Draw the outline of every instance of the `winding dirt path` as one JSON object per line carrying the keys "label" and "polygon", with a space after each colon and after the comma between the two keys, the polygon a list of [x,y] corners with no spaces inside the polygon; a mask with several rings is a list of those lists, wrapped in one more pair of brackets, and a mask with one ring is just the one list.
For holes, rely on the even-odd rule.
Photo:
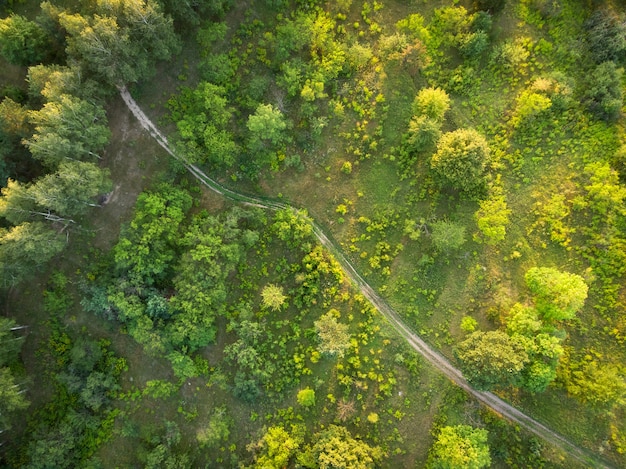
{"label": "winding dirt path", "polygon": [[[399,315],[361,276],[335,243],[331,241],[318,224],[312,220],[314,232],[318,240],[334,255],[346,274],[362,293],[378,310],[401,336],[420,354],[449,379],[483,404],[502,416],[568,453],[587,467],[612,468],[597,456],[577,446],[565,438],[501,399],[493,393],[478,391],[472,388],[459,370],[451,364],[448,360],[416,334],[404,323]],[[120,88],[120,94],[125,103],[141,124],[156,140],[165,151],[184,165],[188,171],[204,185],[219,194],[231,200],[248,205],[274,210],[293,208],[286,204],[246,195],[235,192],[222,186],[197,167],[176,155],[171,149],[167,139],[150,120],[134,100],[126,88]]]}

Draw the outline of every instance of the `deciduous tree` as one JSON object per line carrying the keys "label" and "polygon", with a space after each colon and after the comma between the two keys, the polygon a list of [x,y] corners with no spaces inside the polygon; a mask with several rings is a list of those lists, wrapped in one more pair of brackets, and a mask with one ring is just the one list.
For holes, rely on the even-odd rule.
{"label": "deciduous tree", "polygon": [[16,65],[26,66],[35,64],[43,60],[47,55],[50,48],[50,44],[45,31],[36,23],[20,15],[13,14],[8,17],[0,20],[0,52],[5,58],[9,62]]}
{"label": "deciduous tree", "polygon": [[461,368],[468,381],[478,389],[487,390],[497,386],[504,386],[517,383],[521,372],[529,359],[523,345],[509,337],[506,333],[499,331],[492,331],[486,332],[478,331],[469,335],[467,339],[460,343],[456,350],[456,354],[461,362]]}
{"label": "deciduous tree", "polygon": [[437,144],[437,150],[431,160],[431,166],[440,178],[444,185],[449,184],[455,188],[469,194],[474,194],[484,186],[489,150],[488,144],[482,135],[473,129],[459,129],[455,131],[446,133],[442,136]]}
{"label": "deciduous tree", "polygon": [[487,441],[488,435],[488,430],[475,428],[468,425],[458,425],[456,426],[446,426],[441,429],[434,444],[431,448],[427,467],[430,469],[479,469],[490,466],[491,462]]}
{"label": "deciduous tree", "polygon": [[540,267],[533,267],[527,271],[525,278],[527,286],[533,294],[538,311],[546,320],[565,320],[572,319],[578,311],[582,308],[587,297],[588,287],[583,278],[578,275],[566,272],[562,272],[554,268]]}

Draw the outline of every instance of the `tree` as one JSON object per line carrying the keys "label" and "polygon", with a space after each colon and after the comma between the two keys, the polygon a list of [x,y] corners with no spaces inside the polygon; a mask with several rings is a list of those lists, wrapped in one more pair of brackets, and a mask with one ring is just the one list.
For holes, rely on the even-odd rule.
{"label": "tree", "polygon": [[584,25],[587,30],[587,40],[592,59],[599,63],[610,61],[618,62],[624,59],[626,51],[626,24],[622,18],[613,10],[608,8],[602,8],[593,12]]}
{"label": "tree", "polygon": [[36,181],[29,190],[38,205],[54,212],[63,217],[72,217],[84,214],[87,208],[96,206],[94,198],[111,190],[111,184],[108,169],[101,169],[93,163],[76,161],[61,162],[56,172],[45,176]]}
{"label": "tree", "polygon": [[504,239],[506,235],[506,227],[509,223],[509,216],[512,210],[508,209],[505,197],[501,194],[495,194],[481,201],[478,209],[474,216],[476,220],[479,229],[485,238],[485,242],[490,245],[495,245]]}
{"label": "tree", "polygon": [[41,97],[50,102],[59,100],[60,96],[64,95],[68,95],[89,101],[95,98],[104,98],[104,91],[102,85],[92,79],[85,77],[79,66],[75,64],[68,66],[54,65],[38,65],[29,67],[27,76],[28,90],[31,97],[35,99],[40,99]]}
{"label": "tree", "polygon": [[35,125],[35,134],[24,142],[35,158],[42,160],[48,167],[54,167],[64,160],[88,160],[95,161],[100,158],[98,154],[108,142],[110,134],[104,109],[100,106],[69,95],[59,95],[56,100],[46,103],[39,111],[30,111],[29,116],[30,121]]}
{"label": "tree", "polygon": [[476,429],[468,425],[458,425],[456,426],[448,426],[441,428],[436,440],[429,452],[429,458],[427,466],[430,469],[479,469],[490,466],[491,462],[487,441],[489,432],[485,429]]}
{"label": "tree", "polygon": [[109,85],[118,86],[136,82],[151,75],[156,61],[169,59],[178,49],[179,45],[173,30],[172,20],[163,15],[158,4],[151,0],[116,0],[114,1],[97,1],[95,15],[86,17],[79,14],[60,13],[59,22],[67,31],[67,54],[91,74],[100,78]]}
{"label": "tree", "polygon": [[249,447],[250,450],[259,450],[259,454],[255,457],[255,463],[253,467],[260,469],[282,469],[288,466],[290,460],[296,453],[303,442],[304,429],[293,425],[291,434],[282,426],[274,426],[268,428],[261,440],[255,445]]}
{"label": "tree", "polygon": [[414,114],[418,116],[424,116],[437,122],[443,122],[445,114],[450,109],[450,99],[446,91],[439,88],[424,88],[419,91],[414,101],[412,109]]}
{"label": "tree", "polygon": [[431,224],[432,229],[431,240],[436,250],[441,253],[449,254],[460,249],[466,240],[465,235],[466,228],[458,223],[446,220],[439,220]]}
{"label": "tree", "polygon": [[406,140],[409,145],[409,150],[412,152],[426,152],[434,149],[441,135],[441,124],[438,122],[426,116],[413,116],[410,121]]}
{"label": "tree", "polygon": [[353,437],[345,427],[330,424],[326,429],[315,434],[313,439],[315,443],[298,457],[298,462],[308,468],[331,469],[370,469],[374,467],[382,460],[383,452],[380,447],[373,447],[361,440]]}
{"label": "tree", "polygon": [[172,118],[176,123],[179,137],[181,141],[177,146],[178,152],[184,156],[186,160],[192,163],[209,163],[218,167],[231,167],[235,160],[236,147],[232,133],[227,128],[230,123],[232,114],[228,105],[225,88],[208,82],[203,82],[198,85],[196,89],[183,88],[178,98],[170,100],[168,104]]}
{"label": "tree", "polygon": [[283,288],[279,286],[272,284],[267,284],[263,289],[261,293],[263,306],[270,309],[274,311],[278,311],[282,308],[287,298],[283,293]]}
{"label": "tree", "polygon": [[460,343],[455,352],[461,363],[463,373],[472,385],[481,390],[488,390],[498,386],[504,386],[517,383],[521,372],[529,359],[523,345],[509,337],[506,333],[499,331],[492,331],[486,332],[478,331],[469,335],[467,339]]}
{"label": "tree", "polygon": [[489,156],[489,147],[484,137],[473,129],[459,129],[452,132],[445,133],[440,139],[437,145],[437,150],[431,160],[431,166],[441,179],[443,184],[450,184],[455,188],[472,195],[484,186],[487,161]]}
{"label": "tree", "polygon": [[283,115],[280,110],[275,108],[270,104],[260,104],[257,108],[254,114],[250,115],[247,122],[247,127],[250,132],[250,144],[251,148],[260,149],[269,145],[276,146],[282,143],[285,138],[284,132],[287,126]]}
{"label": "tree", "polygon": [[35,64],[41,61],[46,57],[51,46],[45,31],[36,23],[31,21],[20,15],[13,14],[8,17],[0,20],[0,52],[8,62],[17,65],[27,66]]}
{"label": "tree", "polygon": [[24,223],[9,229],[0,229],[0,269],[2,269],[2,282],[4,287],[15,285],[28,276],[35,270],[61,251],[65,246],[65,237],[39,221],[30,223]]}
{"label": "tree", "polygon": [[10,425],[11,418],[14,413],[25,408],[29,405],[22,390],[16,382],[15,377],[10,367],[17,361],[19,352],[23,342],[23,338],[15,336],[13,331],[20,328],[16,326],[14,321],[6,318],[0,317],[0,431],[6,430]]}
{"label": "tree", "polygon": [[131,223],[123,232],[118,243],[113,250],[117,270],[126,274],[140,285],[152,285],[166,278],[168,271],[175,256],[175,247],[179,239],[179,226],[185,217],[186,212],[191,208],[192,200],[190,195],[186,191],[172,187],[164,186],[157,191],[145,192],[140,195],[136,204],[134,217]]}
{"label": "tree", "polygon": [[349,326],[338,322],[337,319],[340,313],[336,309],[331,309],[314,322],[315,329],[318,335],[320,343],[318,346],[320,352],[328,355],[342,357],[350,345],[350,341]]}
{"label": "tree", "polygon": [[578,275],[560,271],[554,268],[538,267],[533,267],[526,272],[525,276],[526,284],[534,297],[537,309],[545,319],[558,321],[572,319],[578,311],[582,308],[587,297],[588,287],[583,278]]}
{"label": "tree", "polygon": [[316,400],[315,391],[312,389],[307,387],[299,391],[297,395],[297,402],[301,405],[305,407],[310,407],[315,405]]}
{"label": "tree", "polygon": [[621,81],[623,74],[623,69],[617,67],[614,62],[607,61],[599,65],[590,73],[588,73],[586,82],[584,87],[583,100],[591,112],[600,119],[610,122],[615,120],[620,116],[623,99],[623,94],[621,86]]}

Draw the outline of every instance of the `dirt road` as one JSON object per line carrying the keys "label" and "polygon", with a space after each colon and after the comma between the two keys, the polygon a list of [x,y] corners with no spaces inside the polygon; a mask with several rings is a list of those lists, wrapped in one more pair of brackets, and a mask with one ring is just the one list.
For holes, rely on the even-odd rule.
{"label": "dirt road", "polygon": [[[389,322],[400,335],[418,352],[444,375],[479,401],[505,418],[517,424],[548,442],[562,449],[588,467],[609,468],[611,467],[594,455],[570,442],[565,438],[501,399],[492,393],[479,391],[472,388],[459,370],[444,357],[416,334],[404,323],[396,311],[387,304],[360,275],[343,254],[339,247],[327,236],[319,225],[313,221],[314,232],[319,241],[333,254],[342,267],[345,273],[363,294]],[[273,210],[291,208],[289,205],[242,194],[230,190],[222,186],[198,168],[176,156],[169,146],[167,139],[150,120],[140,108],[126,89],[122,87],[120,94],[128,107],[142,125],[172,157],[182,162],[189,171],[204,185],[219,194],[231,200],[246,204]]]}

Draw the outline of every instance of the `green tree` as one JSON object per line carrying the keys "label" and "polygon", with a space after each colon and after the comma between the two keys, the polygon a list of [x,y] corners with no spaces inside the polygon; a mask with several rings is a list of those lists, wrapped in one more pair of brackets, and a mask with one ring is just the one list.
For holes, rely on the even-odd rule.
{"label": "green tree", "polygon": [[381,462],[384,454],[381,448],[376,446],[371,446],[362,440],[354,438],[345,427],[330,424],[326,429],[315,434],[313,440],[314,444],[298,456],[298,462],[308,468],[331,469],[371,469]]}
{"label": "green tree", "polygon": [[441,135],[441,123],[426,116],[413,116],[410,121],[406,140],[409,146],[409,150],[412,152],[425,152],[432,151],[435,147]]}
{"label": "green tree", "polygon": [[297,452],[303,442],[303,437],[304,429],[296,426],[292,426],[292,432],[290,433],[282,426],[274,426],[268,428],[261,440],[255,445],[248,448],[259,451],[255,459],[254,468],[263,469],[282,469],[288,466],[289,462]]}
{"label": "green tree", "polygon": [[478,209],[474,216],[476,220],[479,229],[484,237],[487,244],[496,245],[506,237],[506,228],[510,221],[509,217],[511,212],[507,205],[504,195],[500,194],[493,194],[488,198],[481,201]]}
{"label": "green tree", "polygon": [[626,23],[614,9],[606,8],[602,8],[595,11],[584,24],[587,31],[587,40],[591,54],[591,58],[599,64],[608,61],[620,62],[625,58],[626,50]]}
{"label": "green tree", "polygon": [[320,341],[318,348],[321,353],[332,356],[342,357],[350,345],[349,325],[345,324],[339,323],[337,319],[340,313],[336,309],[331,309],[314,322],[315,329],[318,335]]}
{"label": "green tree", "polygon": [[287,125],[282,112],[278,109],[274,108],[271,104],[262,104],[257,107],[255,113],[248,116],[247,127],[250,132],[250,144],[251,148],[259,149],[269,145],[276,146],[281,144],[285,139],[285,131]]}
{"label": "green tree", "polygon": [[191,208],[192,200],[190,195],[186,191],[172,187],[163,186],[157,191],[141,193],[136,204],[134,218],[130,224],[124,231],[113,251],[116,267],[120,273],[124,272],[140,285],[152,285],[166,278],[170,267],[175,257],[175,248],[179,238],[179,226],[184,219],[187,211]]}
{"label": "green tree", "polygon": [[278,311],[282,308],[285,303],[287,299],[283,292],[283,288],[279,286],[272,284],[267,284],[263,289],[261,293],[262,301],[263,306],[270,309],[274,311]]}
{"label": "green tree", "polygon": [[180,140],[176,150],[188,161],[192,163],[207,163],[220,167],[231,167],[235,160],[236,147],[233,134],[228,130],[232,114],[228,105],[225,88],[208,82],[202,82],[195,89],[183,88],[178,98],[172,99],[167,103],[171,113],[171,117],[176,123]]}
{"label": "green tree", "polygon": [[592,72],[588,72],[583,94],[583,100],[591,112],[600,119],[610,122],[615,120],[620,116],[623,99],[623,94],[621,86],[621,82],[623,74],[623,69],[617,67],[614,63],[609,61],[598,65]]}
{"label": "green tree", "polygon": [[62,251],[65,246],[65,236],[40,222],[24,223],[9,229],[0,228],[0,265],[2,282],[4,287],[15,285],[28,276],[57,254]]}
{"label": "green tree", "polygon": [[25,409],[29,404],[21,387],[16,381],[15,376],[11,370],[10,366],[14,364],[18,359],[19,352],[23,343],[23,337],[16,337],[14,331],[22,329],[16,325],[13,320],[2,317],[0,317],[0,430],[4,431],[11,426],[11,421],[14,414],[20,410]]}
{"label": "green tree", "polygon": [[438,252],[445,254],[449,254],[461,248],[466,241],[465,232],[466,230],[464,226],[458,223],[446,220],[439,220],[432,223],[431,227],[432,229],[431,238],[433,245]]}
{"label": "green tree", "polygon": [[88,160],[95,161],[100,158],[99,153],[109,141],[110,134],[104,109],[100,106],[69,95],[59,95],[55,101],[51,101],[45,104],[42,109],[29,112],[29,119],[35,127],[35,134],[24,142],[35,158],[39,159],[50,167],[54,167],[64,160]]}
{"label": "green tree", "polygon": [[60,25],[67,30],[67,52],[70,57],[79,63],[86,71],[113,86],[121,86],[138,81],[151,75],[156,61],[169,59],[180,47],[173,30],[172,20],[163,15],[158,4],[151,0],[126,0],[102,1],[96,3],[95,13],[92,17],[62,12],[59,16]]}
{"label": "green tree", "polygon": [[424,116],[437,122],[443,122],[445,114],[450,108],[450,99],[445,90],[438,88],[423,88],[418,93],[413,103],[413,114],[419,116]]}
{"label": "green tree", "polygon": [[500,331],[491,331],[487,332],[477,331],[469,335],[467,339],[460,343],[455,351],[457,357],[461,362],[461,368],[465,376],[472,385],[481,390],[488,390],[498,386],[504,386],[517,383],[521,373],[529,358],[522,344]]}
{"label": "green tree", "polygon": [[58,170],[39,179],[31,186],[29,191],[39,206],[52,211],[64,217],[72,217],[84,214],[88,207],[97,206],[94,198],[111,190],[111,183],[108,170],[100,168],[93,163],[76,161],[66,161],[60,163]]}
{"label": "green tree", "polygon": [[301,390],[297,393],[297,402],[301,405],[305,407],[310,407],[315,405],[316,400],[315,391],[308,387]]}
{"label": "green tree", "polygon": [[476,429],[468,425],[458,425],[456,426],[446,426],[441,429],[429,453],[429,458],[427,466],[430,469],[479,469],[487,467],[491,464],[489,449],[487,442],[488,438],[488,431],[484,429]]}
{"label": "green tree", "polygon": [[31,21],[20,15],[13,14],[8,17],[0,20],[0,52],[8,62],[17,65],[27,66],[35,64],[42,61],[47,56],[51,46],[45,31],[36,23]]}
{"label": "green tree", "polygon": [[472,129],[459,129],[455,131],[443,134],[437,145],[437,150],[431,160],[431,166],[444,184],[450,184],[455,188],[472,195],[484,187],[487,162],[489,155],[489,148],[484,136]]}
{"label": "green tree", "polygon": [[578,311],[582,308],[587,297],[588,287],[583,278],[578,275],[560,271],[554,268],[538,267],[533,267],[526,272],[525,277],[526,283],[534,297],[537,309],[546,320],[565,320],[572,319]]}

